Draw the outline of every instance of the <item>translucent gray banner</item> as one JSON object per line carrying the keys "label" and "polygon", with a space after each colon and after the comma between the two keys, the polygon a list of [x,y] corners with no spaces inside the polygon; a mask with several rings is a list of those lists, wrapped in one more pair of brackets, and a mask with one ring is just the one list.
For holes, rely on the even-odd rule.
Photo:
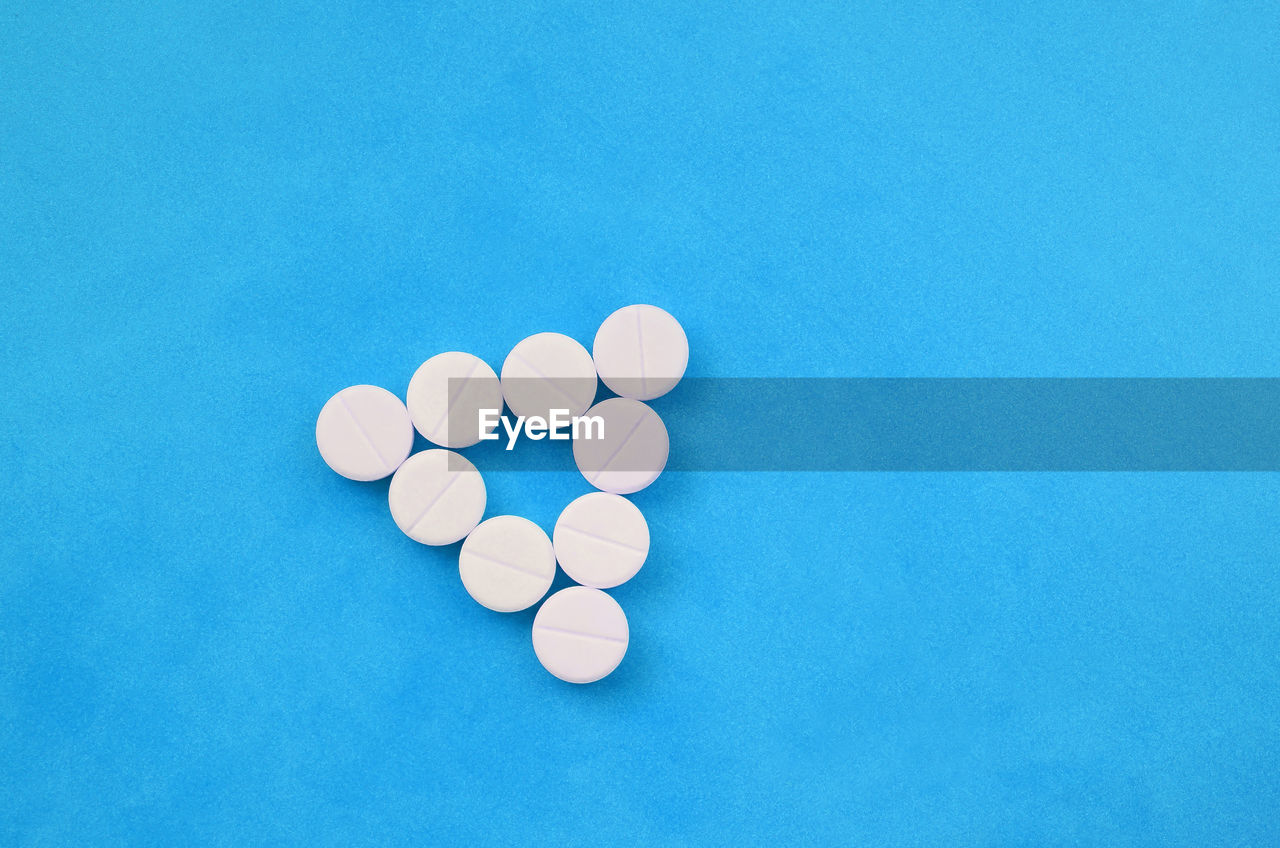
{"label": "translucent gray banner", "polygon": [[[949,378],[686,378],[668,395],[649,402],[666,426],[670,438],[669,471],[1280,471],[1280,378],[953,379]],[[506,436],[461,451],[483,470],[573,470],[570,441],[520,441],[509,451]]]}

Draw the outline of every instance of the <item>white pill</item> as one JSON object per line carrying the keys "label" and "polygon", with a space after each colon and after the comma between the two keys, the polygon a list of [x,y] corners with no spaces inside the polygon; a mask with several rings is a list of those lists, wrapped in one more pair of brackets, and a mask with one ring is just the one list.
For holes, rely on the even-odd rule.
{"label": "white pill", "polygon": [[620,606],[607,594],[597,589],[579,586],[566,588],[551,596],[538,611],[533,624],[532,639],[535,652],[542,665],[557,678],[572,683],[590,683],[607,676],[619,665],[627,650],[629,635],[627,619]]}
{"label": "white pill", "polygon": [[626,498],[611,493],[595,492],[578,497],[566,507],[558,518],[553,534],[553,544],[557,561],[568,576],[579,584],[600,589],[614,588],[632,578],[642,566],[649,550],[650,536],[647,524],[640,510]]}
{"label": "white pill", "polygon": [[679,322],[666,311],[655,306],[642,304],[624,307],[614,312],[603,322],[596,335],[593,346],[593,359],[600,378],[611,390],[621,396],[641,400],[650,400],[666,394],[680,381],[687,367],[689,351],[687,338]]}
{"label": "white pill", "polygon": [[541,527],[526,519],[509,514],[488,519],[474,529],[463,544],[459,559],[459,572],[466,591],[481,605],[498,612],[513,612],[525,609],[538,602],[550,588],[555,574],[555,556],[551,542]]}
{"label": "white pill", "polygon": [[658,414],[644,403],[626,398],[611,398],[597,404],[586,413],[587,420],[598,417],[603,421],[603,438],[596,438],[600,431],[594,426],[582,427],[582,437],[573,440],[573,453],[578,468],[590,484],[603,491],[619,494],[629,494],[643,489],[655,481],[667,463],[669,448],[668,433]]}
{"label": "white pill", "polygon": [[492,431],[497,425],[497,415],[501,413],[503,400],[498,376],[484,361],[470,354],[459,352],[445,352],[432,357],[422,364],[413,375],[407,391],[407,407],[414,426],[424,437],[435,444],[450,448],[461,448],[473,445],[482,440],[478,413],[483,409],[494,410]]}
{"label": "white pill", "polygon": [[472,463],[457,453],[441,449],[432,449],[417,453],[404,462],[392,479],[389,490],[390,511],[397,526],[412,539],[427,545],[447,545],[463,539],[480,521],[486,505],[486,488],[481,476]]}
{"label": "white pill", "polygon": [[320,411],[316,426],[316,442],[322,457],[327,465],[342,476],[359,481],[370,481],[383,478],[395,472],[410,454],[413,442],[413,429],[405,405],[389,391],[372,385],[355,385],[342,390],[329,399]]}
{"label": "white pill", "polygon": [[501,374],[501,387],[506,403],[517,416],[537,416],[547,419],[552,409],[566,410],[569,416],[580,415],[592,404],[597,388],[597,377],[593,359],[583,346],[568,336],[556,333],[539,333],[522,340],[510,352],[503,364]]}

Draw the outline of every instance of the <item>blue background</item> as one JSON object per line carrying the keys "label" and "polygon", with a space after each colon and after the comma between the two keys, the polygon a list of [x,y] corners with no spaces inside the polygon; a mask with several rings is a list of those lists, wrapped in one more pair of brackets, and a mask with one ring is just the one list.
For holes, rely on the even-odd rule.
{"label": "blue background", "polygon": [[[637,578],[614,593],[632,621],[632,647],[616,675],[588,688],[558,683],[540,668],[528,642],[532,611],[503,617],[475,606],[456,578],[457,547],[426,549],[396,532],[381,484],[352,484],[326,469],[313,446],[314,416],[336,389],[366,381],[403,393],[414,367],[436,351],[466,349],[497,365],[519,338],[550,329],[588,342],[607,313],[630,302],[656,302],[685,323],[695,376],[1280,376],[1280,20],[1272,3],[910,5],[629,3],[530,6],[331,2],[122,4],[9,1],[0,8],[0,518],[0,843],[21,845],[206,844],[1275,844],[1280,838],[1280,476],[1273,474],[669,474],[635,498],[652,524],[653,555]],[[546,526],[585,483],[568,472],[491,474],[489,515],[515,511]]]}

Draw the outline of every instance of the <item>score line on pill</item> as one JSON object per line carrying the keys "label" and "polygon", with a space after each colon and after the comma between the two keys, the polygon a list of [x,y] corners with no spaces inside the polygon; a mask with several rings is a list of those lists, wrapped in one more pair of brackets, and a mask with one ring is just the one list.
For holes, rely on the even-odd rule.
{"label": "score line on pill", "polygon": [[410,454],[413,442],[413,428],[406,408],[399,398],[385,389],[370,385],[355,385],[342,390],[328,400],[319,413],[316,426],[316,440],[319,451],[326,464],[337,473],[350,479],[365,482],[381,479],[395,472]]}
{"label": "score line on pill", "polygon": [[678,321],[662,308],[645,304],[638,304],[621,308],[606,318],[594,338],[592,356],[599,376],[606,386],[618,395],[639,400],[650,400],[666,394],[680,381],[687,367],[689,352],[687,336]]}
{"label": "score line on pill", "polygon": [[464,448],[475,444],[481,440],[483,432],[478,424],[480,409],[502,409],[502,391],[497,375],[487,363],[472,354],[452,351],[432,356],[416,370],[409,384],[406,398],[408,411],[415,427],[428,441],[446,448]]}
{"label": "score line on pill", "polygon": [[613,588],[631,579],[645,562],[650,547],[650,536],[647,524],[639,508],[622,496],[603,492],[593,492],[575,499],[561,512],[553,532],[553,544],[558,564],[570,578],[581,585],[601,589]]}
{"label": "score line on pill", "polygon": [[435,546],[451,544],[462,539],[475,528],[483,515],[487,498],[485,485],[479,472],[469,460],[452,451],[441,449],[432,449],[417,453],[404,462],[393,477],[389,487],[388,500],[393,520],[406,535],[418,542]]}
{"label": "score line on pill", "polygon": [[467,536],[459,555],[459,573],[466,591],[481,605],[498,612],[514,612],[526,609],[541,600],[551,586],[555,575],[556,561],[551,541],[540,527],[527,519],[511,515],[502,515],[485,520]]}
{"label": "score line on pill", "polygon": [[597,374],[592,355],[575,340],[562,334],[545,332],[533,335],[519,342],[508,355],[502,366],[500,382],[506,403],[517,416],[549,418],[553,409],[566,410],[569,416],[581,415],[593,402],[597,388]]}
{"label": "score line on pill", "polygon": [[599,589],[577,586],[566,588],[554,594],[544,602],[534,619],[532,637],[535,653],[541,664],[555,677],[571,683],[589,683],[599,680],[614,671],[625,655],[629,641],[629,626],[625,615],[617,602]]}
{"label": "score line on pill", "polygon": [[603,438],[575,438],[573,442],[574,459],[581,473],[590,484],[600,490],[617,494],[630,494],[645,488],[657,479],[667,462],[669,451],[669,437],[665,426],[656,412],[642,402],[626,398],[610,398],[595,405],[587,412],[586,417],[599,417],[603,422]]}

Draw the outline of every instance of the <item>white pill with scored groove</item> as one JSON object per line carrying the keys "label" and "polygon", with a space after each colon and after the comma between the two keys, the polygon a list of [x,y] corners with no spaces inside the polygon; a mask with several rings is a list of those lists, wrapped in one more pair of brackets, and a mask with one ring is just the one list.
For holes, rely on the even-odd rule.
{"label": "white pill with scored groove", "polygon": [[471,532],[462,546],[459,557],[459,572],[466,591],[481,605],[498,612],[515,612],[536,604],[546,593],[554,580],[556,561],[551,541],[540,527],[527,519],[503,514],[484,521]]}
{"label": "white pill with scored groove", "polygon": [[410,454],[413,442],[413,428],[405,405],[390,391],[371,385],[355,385],[342,390],[329,399],[320,411],[316,426],[316,442],[322,458],[331,469],[352,480],[371,481],[383,478],[395,472]]}
{"label": "white pill with scored groove", "polygon": [[469,460],[450,450],[432,449],[417,453],[403,463],[391,481],[388,496],[391,514],[398,527],[413,540],[429,545],[447,545],[461,540],[476,527],[483,515],[487,498],[485,485],[479,472]]}
{"label": "white pill with scored groove", "polygon": [[477,444],[481,439],[482,430],[479,425],[480,410],[494,410],[492,431],[497,425],[497,415],[501,413],[503,401],[501,387],[497,376],[489,365],[477,357],[463,352],[451,351],[432,356],[418,368],[410,381],[407,393],[407,407],[414,426],[429,441],[446,448],[462,448]]}
{"label": "white pill with scored groove", "polygon": [[657,479],[668,461],[669,437],[665,426],[656,412],[642,402],[626,398],[610,398],[595,405],[584,415],[587,420],[598,418],[604,427],[600,438],[600,426],[583,427],[582,437],[573,439],[573,454],[579,470],[590,484],[600,490],[617,494],[630,494],[645,488]]}
{"label": "white pill with scored groove", "polygon": [[680,381],[687,367],[689,350],[686,334],[677,320],[662,308],[645,304],[638,304],[621,308],[604,320],[595,337],[593,345],[593,359],[600,379],[618,395],[639,400],[650,400],[666,394]]}
{"label": "white pill with scored groove", "polygon": [[554,594],[542,605],[534,619],[532,637],[535,652],[541,664],[558,679],[573,683],[589,683],[599,680],[614,671],[625,655],[629,640],[629,629],[626,617],[618,603],[604,592],[593,588],[576,586],[566,588]]}
{"label": "white pill with scored groove", "polygon": [[633,503],[619,495],[602,492],[593,492],[575,499],[561,513],[554,528],[553,543],[557,560],[564,571],[571,579],[585,586],[602,589],[614,588],[632,578],[645,562],[650,544],[649,529],[642,513]]}
{"label": "white pill with scored groove", "polygon": [[593,402],[597,387],[597,374],[591,354],[573,338],[557,333],[544,332],[528,337],[517,344],[504,361],[501,372],[502,392],[508,406],[518,416],[537,416],[547,420],[552,409],[566,410],[568,416],[581,415]]}

